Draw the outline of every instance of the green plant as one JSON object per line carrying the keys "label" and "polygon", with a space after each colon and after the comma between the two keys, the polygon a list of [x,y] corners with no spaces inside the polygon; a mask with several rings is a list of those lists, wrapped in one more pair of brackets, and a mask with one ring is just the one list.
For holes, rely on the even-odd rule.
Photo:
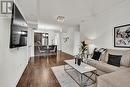
{"label": "green plant", "polygon": [[86,42],[84,41],[82,41],[81,44],[80,50],[79,54],[82,55],[86,54],[85,53],[88,49],[88,45],[84,43]]}

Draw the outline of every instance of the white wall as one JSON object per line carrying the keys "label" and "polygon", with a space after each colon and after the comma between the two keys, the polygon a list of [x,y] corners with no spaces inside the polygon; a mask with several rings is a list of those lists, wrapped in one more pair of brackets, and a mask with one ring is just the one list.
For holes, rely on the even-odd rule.
{"label": "white wall", "polygon": [[128,1],[125,1],[122,3],[114,7],[110,7],[112,8],[107,10],[103,12],[102,12],[99,14],[95,16],[91,16],[86,22],[81,24],[81,31],[86,37],[90,39],[94,39],[94,43],[96,46],[110,48],[114,48],[114,38],[113,40],[114,36],[113,35],[114,31],[114,27],[121,25],[128,24],[130,24],[130,10],[129,12],[130,4],[129,6],[130,0],[126,0]]}
{"label": "white wall", "polygon": [[76,55],[79,53],[79,49],[81,44],[80,35],[80,25],[76,26],[75,25],[74,34],[74,45],[73,54]]}
{"label": "white wall", "polygon": [[18,49],[14,48],[16,49],[11,49],[9,48],[10,36],[10,18],[0,18],[0,87],[15,87],[21,76],[28,62],[27,51],[27,47],[22,47]]}
{"label": "white wall", "polygon": [[53,32],[48,32],[49,34],[49,45],[59,45],[58,43],[58,39],[57,36],[58,38],[58,33],[56,33],[52,31]]}
{"label": "white wall", "polygon": [[[63,33],[62,34],[62,43],[61,41],[62,47],[62,51],[69,54],[73,55],[74,43],[74,31],[73,27],[69,27],[67,32]],[[64,43],[65,38],[66,38],[69,37],[69,39],[65,42]]]}
{"label": "white wall", "polygon": [[[66,28],[66,31],[62,33],[61,37],[62,35],[62,43],[61,41],[62,47],[62,51],[71,55],[75,55],[78,54],[79,50],[80,42],[80,35],[79,26],[73,26]],[[68,42],[64,42],[64,40],[67,36],[68,37],[70,38],[66,41]]]}
{"label": "white wall", "polygon": [[28,50],[27,46],[25,47],[21,47],[17,49],[18,48],[11,49],[9,48],[10,38],[10,25],[11,21],[10,17],[7,16],[6,18],[5,16],[0,14],[0,87],[16,87],[17,84],[27,64],[29,59],[28,56],[28,52],[27,48]]}

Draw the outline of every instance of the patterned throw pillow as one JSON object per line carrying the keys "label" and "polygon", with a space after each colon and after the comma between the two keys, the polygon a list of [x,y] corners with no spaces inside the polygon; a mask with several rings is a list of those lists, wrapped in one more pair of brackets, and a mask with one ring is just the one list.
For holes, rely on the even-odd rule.
{"label": "patterned throw pillow", "polygon": [[95,48],[93,54],[92,59],[99,60],[97,61],[101,60],[101,59],[106,52],[108,50],[105,48]]}

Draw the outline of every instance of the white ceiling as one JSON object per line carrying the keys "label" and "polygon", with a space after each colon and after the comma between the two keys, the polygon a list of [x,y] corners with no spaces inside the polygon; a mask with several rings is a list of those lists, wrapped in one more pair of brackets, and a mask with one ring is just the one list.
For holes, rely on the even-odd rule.
{"label": "white ceiling", "polygon": [[61,16],[65,16],[65,24],[69,25],[73,25],[80,24],[82,20],[85,21],[83,20],[87,21],[87,17],[88,18],[101,13],[104,11],[106,11],[117,5],[123,1],[125,0],[18,0],[21,5],[23,8],[24,13],[27,20],[28,21],[38,22],[37,21],[41,24],[47,23],[48,24],[57,24],[56,21],[56,17],[60,15]]}
{"label": "white ceiling", "polygon": [[38,15],[37,8],[38,10],[37,3],[38,3],[37,0],[17,0],[15,1],[21,9],[19,9],[23,11],[22,12],[24,15],[28,23],[29,22],[37,22],[38,17],[37,19]]}
{"label": "white ceiling", "polygon": [[81,23],[81,19],[82,20],[88,19],[86,18],[92,15],[95,15],[107,9],[113,8],[111,7],[114,6],[122,1],[125,1],[123,0],[40,0],[39,3],[40,3],[39,10],[39,21],[42,22],[54,22],[55,24],[56,20],[56,17],[59,15],[65,16],[65,23],[68,24],[79,24]]}

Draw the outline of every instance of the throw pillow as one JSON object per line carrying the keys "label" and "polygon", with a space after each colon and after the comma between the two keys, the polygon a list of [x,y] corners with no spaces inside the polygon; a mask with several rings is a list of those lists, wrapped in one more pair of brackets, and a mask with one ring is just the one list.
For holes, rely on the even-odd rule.
{"label": "throw pillow", "polygon": [[94,51],[94,55],[93,53],[92,59],[97,60],[99,60],[101,54],[102,53],[98,51]]}
{"label": "throw pillow", "polygon": [[113,55],[109,54],[108,57],[108,63],[107,61],[108,64],[120,67],[120,63],[122,55]]}
{"label": "throw pillow", "polygon": [[99,60],[100,61],[104,61],[104,59],[106,55],[107,49],[105,48],[100,48],[99,50],[101,53]]}
{"label": "throw pillow", "polygon": [[107,50],[108,49],[102,48],[95,48],[93,53],[92,58],[93,59],[100,61],[104,55]]}

